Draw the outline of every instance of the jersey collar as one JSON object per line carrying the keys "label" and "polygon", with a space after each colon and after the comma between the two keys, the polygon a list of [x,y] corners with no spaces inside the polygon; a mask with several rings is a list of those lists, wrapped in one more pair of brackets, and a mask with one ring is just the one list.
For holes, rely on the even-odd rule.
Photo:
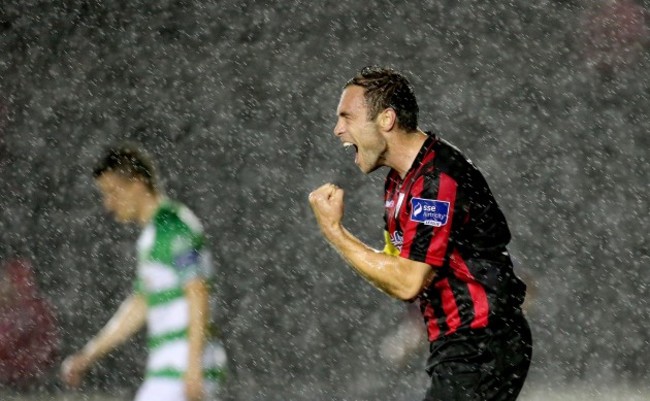
{"label": "jersey collar", "polygon": [[427,136],[418,153],[411,166],[405,175],[405,179],[410,175],[413,170],[419,168],[422,162],[426,155],[431,149],[434,143],[437,141],[437,137],[431,132],[427,131],[425,133]]}

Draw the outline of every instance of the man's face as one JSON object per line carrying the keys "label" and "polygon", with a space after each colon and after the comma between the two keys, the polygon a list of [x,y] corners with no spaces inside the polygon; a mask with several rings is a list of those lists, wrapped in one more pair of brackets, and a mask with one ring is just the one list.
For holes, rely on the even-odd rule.
{"label": "man's face", "polygon": [[123,223],[127,222],[136,221],[137,217],[139,200],[142,194],[143,184],[139,181],[135,179],[130,179],[114,172],[106,172],[97,178],[97,183],[103,198],[103,204],[106,210],[113,214],[116,220]]}
{"label": "man's face", "polygon": [[334,134],[339,137],[345,147],[353,147],[355,151],[355,164],[366,174],[370,173],[383,165],[383,160],[387,147],[386,141],[380,130],[377,122],[368,119],[368,109],[364,96],[364,88],[353,85],[348,87],[343,92],[337,110],[337,123],[334,129]]}

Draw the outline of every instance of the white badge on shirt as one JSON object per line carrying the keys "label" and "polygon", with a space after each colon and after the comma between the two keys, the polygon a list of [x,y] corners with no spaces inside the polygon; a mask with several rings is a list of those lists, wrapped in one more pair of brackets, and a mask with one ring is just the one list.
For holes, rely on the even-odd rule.
{"label": "white badge on shirt", "polygon": [[440,227],[446,225],[448,220],[450,202],[444,201],[420,198],[415,197],[411,199],[411,211],[410,220],[416,222],[435,227]]}

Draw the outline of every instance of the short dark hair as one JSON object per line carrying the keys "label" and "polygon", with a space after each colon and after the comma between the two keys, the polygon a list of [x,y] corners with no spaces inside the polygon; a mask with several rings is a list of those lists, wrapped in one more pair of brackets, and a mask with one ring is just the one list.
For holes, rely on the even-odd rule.
{"label": "short dark hair", "polygon": [[122,144],[122,145],[111,147],[106,150],[104,155],[95,166],[93,170],[93,177],[96,179],[108,172],[114,172],[130,179],[137,179],[143,182],[151,192],[158,192],[158,184],[154,166],[151,160],[147,155],[132,144]]}
{"label": "short dark hair", "polygon": [[345,84],[344,88],[354,85],[359,86],[364,88],[364,95],[366,102],[369,107],[369,113],[368,118],[371,120],[377,117],[379,113],[387,108],[391,108],[397,113],[397,122],[400,127],[410,132],[415,131],[418,125],[418,117],[419,109],[413,87],[404,75],[391,68],[375,66],[368,66],[361,69],[357,75],[351,79]]}

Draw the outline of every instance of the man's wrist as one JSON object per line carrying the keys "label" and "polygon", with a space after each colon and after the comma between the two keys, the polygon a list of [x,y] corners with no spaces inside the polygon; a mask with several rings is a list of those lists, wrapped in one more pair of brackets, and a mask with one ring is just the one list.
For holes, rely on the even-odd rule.
{"label": "man's wrist", "polygon": [[340,242],[344,235],[344,230],[340,222],[334,224],[326,226],[322,229],[323,233],[326,238],[332,245],[337,246],[339,242]]}
{"label": "man's wrist", "polygon": [[96,353],[96,346],[93,340],[91,340],[79,351],[77,353],[78,356],[84,361],[86,365],[90,365],[94,360]]}

